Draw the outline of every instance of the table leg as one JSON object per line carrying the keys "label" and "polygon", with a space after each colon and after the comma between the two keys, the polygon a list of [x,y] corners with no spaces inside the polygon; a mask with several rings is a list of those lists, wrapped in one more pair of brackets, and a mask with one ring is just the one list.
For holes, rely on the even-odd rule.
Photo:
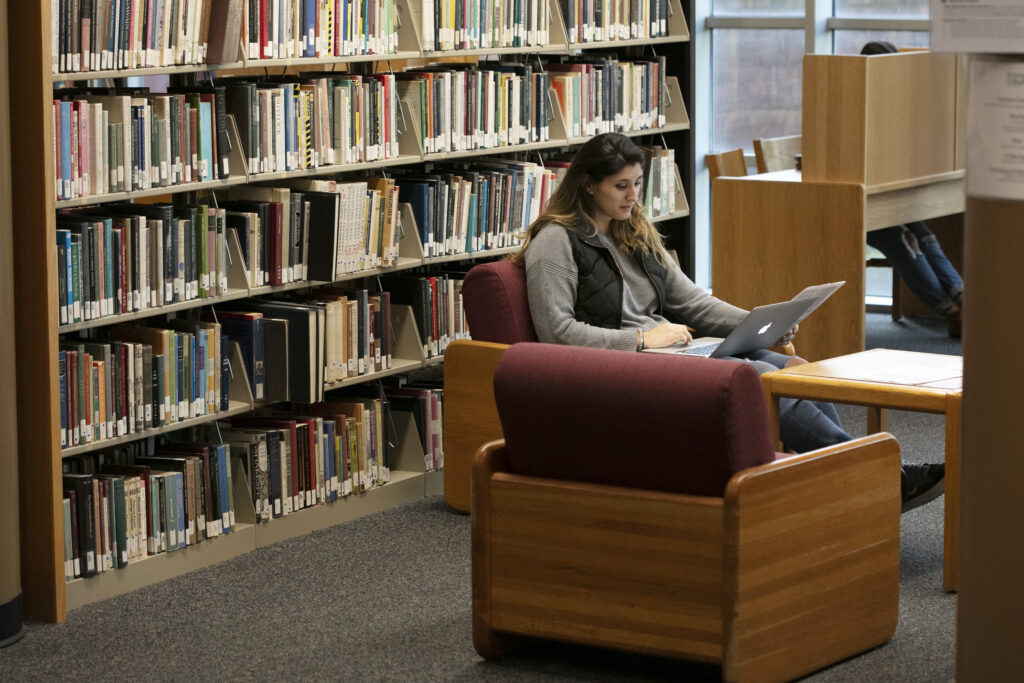
{"label": "table leg", "polygon": [[782,446],[779,433],[779,396],[774,395],[771,389],[773,372],[769,372],[760,376],[761,381],[766,400],[769,426],[772,431],[773,442],[777,452],[782,452]]}
{"label": "table leg", "polygon": [[867,406],[867,434],[871,434],[888,431],[888,423],[889,413],[888,409],[882,408],[875,406]]}
{"label": "table leg", "polygon": [[946,446],[945,463],[946,467],[945,486],[943,587],[949,591],[957,591],[959,587],[959,569],[960,489],[962,442],[962,394],[956,393],[947,395],[947,404],[945,416],[946,426]]}

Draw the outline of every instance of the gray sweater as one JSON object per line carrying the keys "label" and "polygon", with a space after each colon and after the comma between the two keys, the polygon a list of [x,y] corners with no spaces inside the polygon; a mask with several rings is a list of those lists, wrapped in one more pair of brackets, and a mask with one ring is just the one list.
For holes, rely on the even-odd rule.
{"label": "gray sweater", "polygon": [[627,350],[636,350],[636,329],[647,330],[668,321],[687,324],[696,329],[700,335],[724,337],[744,318],[746,311],[716,299],[698,287],[672,262],[668,269],[664,310],[669,319],[657,315],[657,295],[649,280],[634,260],[613,246],[611,241],[605,234],[599,237],[608,246],[623,278],[622,328],[617,330],[600,328],[577,321],[574,315],[578,278],[577,270],[566,229],[559,225],[551,225],[538,232],[527,249],[525,257],[528,296],[532,320],[540,341],[550,343]]}

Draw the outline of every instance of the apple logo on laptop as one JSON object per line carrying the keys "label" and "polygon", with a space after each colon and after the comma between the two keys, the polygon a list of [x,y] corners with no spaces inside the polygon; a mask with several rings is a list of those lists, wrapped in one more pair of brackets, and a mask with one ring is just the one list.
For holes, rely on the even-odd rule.
{"label": "apple logo on laptop", "polygon": [[773,323],[769,322],[769,323],[760,328],[757,334],[759,335],[763,335],[765,333],[772,327]]}

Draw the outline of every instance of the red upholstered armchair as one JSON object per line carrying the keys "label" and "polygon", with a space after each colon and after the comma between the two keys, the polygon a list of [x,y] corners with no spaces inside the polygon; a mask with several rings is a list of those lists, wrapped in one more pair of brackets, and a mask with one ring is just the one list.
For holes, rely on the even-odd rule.
{"label": "red upholstered armchair", "polygon": [[[508,260],[476,265],[466,275],[463,287],[463,300],[472,341],[455,341],[447,347],[445,355],[445,405],[443,434],[445,455],[444,486],[446,500],[451,507],[464,512],[470,511],[470,475],[472,456],[480,444],[501,437],[501,432],[492,392],[492,377],[503,352],[512,344],[538,341],[532,322],[527,296],[525,271],[520,264]],[[790,355],[794,353],[792,343],[775,349]]]}
{"label": "red upholstered armchair", "polygon": [[464,512],[470,511],[470,473],[473,454],[480,444],[501,437],[501,431],[492,393],[492,377],[503,352],[513,343],[537,341],[527,301],[525,272],[520,264],[508,260],[475,265],[466,275],[463,287],[463,301],[472,341],[455,341],[447,347],[445,355],[445,403],[443,435],[445,456],[444,487],[446,500],[451,507]]}
{"label": "red upholstered armchair", "polygon": [[480,447],[472,467],[472,596],[474,645],[482,657],[496,657],[537,637],[657,654],[721,664],[725,680],[785,680],[795,678],[887,641],[897,624],[899,549],[899,447],[889,434],[880,434],[788,458],[775,454],[760,382],[752,367],[735,362],[520,343],[504,352],[494,378],[494,390],[505,438]]}

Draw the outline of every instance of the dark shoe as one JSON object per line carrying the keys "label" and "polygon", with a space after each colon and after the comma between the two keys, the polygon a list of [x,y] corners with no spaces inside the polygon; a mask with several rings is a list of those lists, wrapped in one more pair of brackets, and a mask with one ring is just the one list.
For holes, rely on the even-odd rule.
{"label": "dark shoe", "polygon": [[931,501],[944,493],[945,464],[907,464],[901,466],[901,488],[902,512],[906,512]]}

